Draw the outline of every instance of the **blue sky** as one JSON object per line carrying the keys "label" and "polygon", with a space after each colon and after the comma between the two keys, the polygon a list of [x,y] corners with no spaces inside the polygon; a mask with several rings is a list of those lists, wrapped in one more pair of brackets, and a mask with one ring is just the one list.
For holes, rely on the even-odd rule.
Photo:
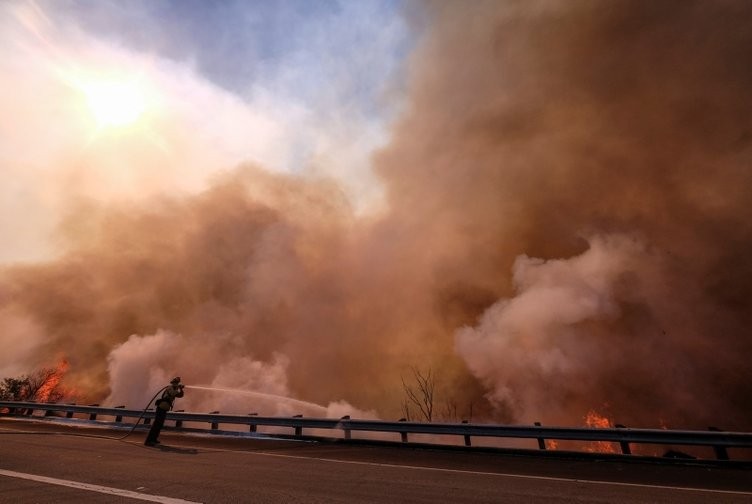
{"label": "blue sky", "polygon": [[322,98],[356,106],[371,114],[389,113],[389,104],[382,99],[385,88],[399,79],[398,72],[411,44],[410,35],[401,15],[401,2],[397,0],[375,0],[341,1],[334,0],[222,1],[180,0],[152,1],[147,0],[115,1],[47,0],[38,3],[47,13],[96,37],[138,52],[153,54],[190,65],[205,78],[233,93],[246,97],[257,86],[273,89],[277,93],[314,104]]}

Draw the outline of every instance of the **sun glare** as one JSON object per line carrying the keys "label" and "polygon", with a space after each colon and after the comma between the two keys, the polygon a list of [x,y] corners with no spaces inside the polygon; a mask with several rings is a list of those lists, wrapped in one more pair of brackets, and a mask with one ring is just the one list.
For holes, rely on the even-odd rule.
{"label": "sun glare", "polygon": [[105,127],[123,127],[128,126],[136,122],[146,109],[146,96],[135,81],[109,81],[103,80],[85,83],[81,87],[85,97],[88,108],[100,128]]}
{"label": "sun glare", "polygon": [[146,140],[167,153],[168,148],[164,139],[155,130],[152,123],[162,116],[163,108],[159,93],[150,77],[142,71],[128,73],[100,71],[95,73],[72,69],[61,72],[61,79],[77,94],[76,109],[89,131],[85,143],[87,148],[96,142],[103,140],[112,140],[128,138]]}

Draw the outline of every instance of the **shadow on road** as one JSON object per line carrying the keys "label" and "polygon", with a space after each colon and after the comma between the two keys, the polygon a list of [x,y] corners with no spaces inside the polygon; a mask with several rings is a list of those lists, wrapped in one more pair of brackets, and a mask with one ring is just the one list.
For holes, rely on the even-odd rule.
{"label": "shadow on road", "polygon": [[171,446],[161,445],[153,447],[161,451],[166,452],[195,455],[198,454],[198,450],[193,448],[180,448]]}

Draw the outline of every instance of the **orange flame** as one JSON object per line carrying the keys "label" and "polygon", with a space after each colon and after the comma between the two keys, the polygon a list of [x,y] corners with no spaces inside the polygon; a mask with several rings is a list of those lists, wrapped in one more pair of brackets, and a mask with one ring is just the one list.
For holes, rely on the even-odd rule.
{"label": "orange flame", "polygon": [[593,428],[609,428],[613,427],[613,423],[606,417],[598,413],[594,410],[590,410],[584,418],[586,426]]}
{"label": "orange flame", "polygon": [[[610,428],[614,427],[613,422],[605,416],[601,415],[594,410],[590,410],[584,418],[586,426],[592,428]],[[618,452],[615,448],[614,443],[605,441],[596,441],[589,443],[589,447],[586,447],[586,451],[593,453],[614,453]]]}
{"label": "orange flame", "polygon": [[60,384],[69,367],[67,360],[63,359],[52,371],[49,375],[45,377],[45,381],[40,387],[37,393],[37,401],[42,402],[47,402],[52,398],[53,400],[60,399],[54,395],[65,395],[65,391],[61,390]]}

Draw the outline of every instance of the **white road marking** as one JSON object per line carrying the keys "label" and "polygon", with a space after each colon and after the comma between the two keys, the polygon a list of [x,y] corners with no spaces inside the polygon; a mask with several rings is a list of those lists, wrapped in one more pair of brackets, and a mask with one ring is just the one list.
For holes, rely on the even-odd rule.
{"label": "white road marking", "polygon": [[0,475],[15,478],[30,480],[49,484],[69,487],[77,489],[90,491],[134,499],[161,503],[166,504],[201,504],[193,501],[147,494],[121,489],[74,481],[47,477],[43,476],[0,469]]}

